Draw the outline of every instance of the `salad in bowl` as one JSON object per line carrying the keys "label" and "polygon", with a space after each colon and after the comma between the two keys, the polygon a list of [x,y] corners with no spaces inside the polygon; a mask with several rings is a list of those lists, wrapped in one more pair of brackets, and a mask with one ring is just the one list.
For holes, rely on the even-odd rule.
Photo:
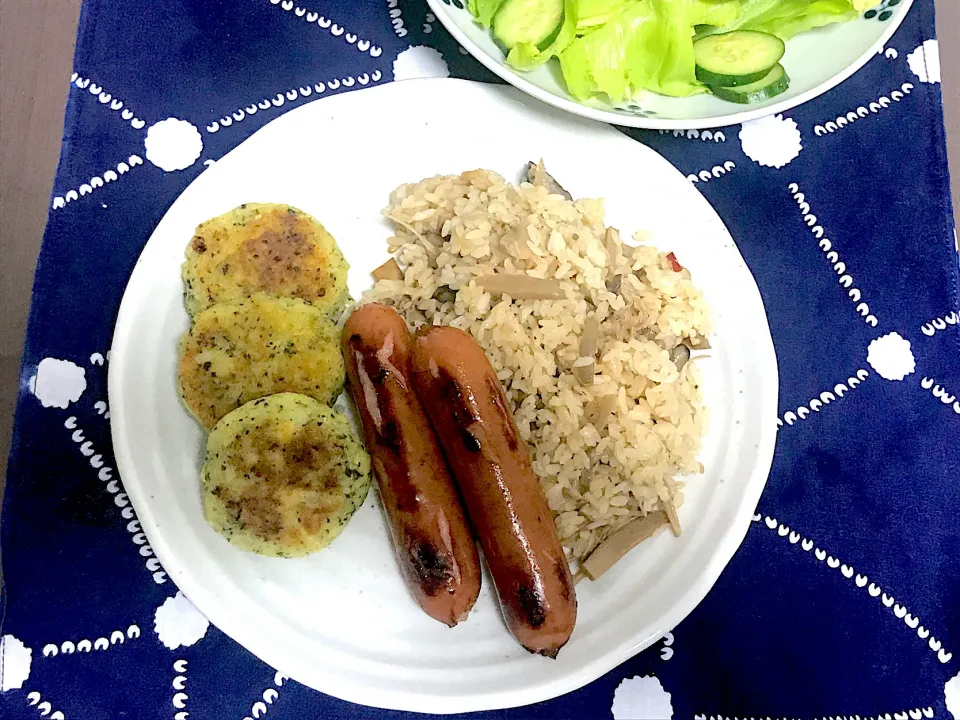
{"label": "salad in bowl", "polygon": [[615,102],[627,101],[643,90],[678,99],[709,92],[725,101],[743,104],[761,103],[785,93],[790,87],[789,69],[782,62],[788,41],[795,36],[821,27],[858,19],[863,13],[879,6],[882,0],[469,0],[467,8],[479,24],[489,29],[496,44],[504,50],[506,66],[524,74],[556,58],[565,86],[572,97],[580,101],[598,98]]}
{"label": "salad in bowl", "polygon": [[786,111],[835,87],[882,51],[911,8],[913,0],[426,0],[432,14],[427,16],[428,24],[436,17],[468,53],[494,73],[523,92],[570,113],[621,126],[696,131],[736,124]]}

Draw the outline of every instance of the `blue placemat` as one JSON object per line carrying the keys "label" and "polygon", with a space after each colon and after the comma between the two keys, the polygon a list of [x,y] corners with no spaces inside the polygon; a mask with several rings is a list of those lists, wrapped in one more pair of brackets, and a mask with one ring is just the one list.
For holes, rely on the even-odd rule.
{"label": "blue placemat", "polygon": [[[708,197],[727,224],[758,281],[768,312],[780,364],[781,398],[777,452],[769,482],[746,542],[708,597],[687,620],[653,647],[580,691],[540,705],[484,714],[492,718],[877,718],[909,720],[960,717],[960,349],[957,254],[949,198],[932,0],[919,0],[885,50],[840,88],[787,114],[713,132],[629,132],[666,156]],[[451,75],[487,81],[493,77],[462,52],[421,2],[226,0],[88,0],[83,5],[60,163],[38,268],[22,374],[2,526],[6,618],[2,630],[0,714],[3,718],[291,718],[407,718],[413,715],[352,706],[288,681],[209,625],[167,578],[147,543],[112,465],[105,376],[114,319],[130,269],[157,221],[188,183],[257,128],[292,107],[337,93],[421,75]]]}

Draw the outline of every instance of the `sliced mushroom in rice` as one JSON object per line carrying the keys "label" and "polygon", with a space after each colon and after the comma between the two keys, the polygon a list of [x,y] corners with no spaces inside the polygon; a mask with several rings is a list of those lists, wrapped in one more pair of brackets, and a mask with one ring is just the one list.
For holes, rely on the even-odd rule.
{"label": "sliced mushroom in rice", "polygon": [[605,281],[605,286],[608,291],[615,294],[619,295],[621,290],[622,280],[622,275],[617,275],[611,278],[610,278]]}
{"label": "sliced mushroom in rice", "polygon": [[581,384],[588,385],[592,385],[595,377],[595,360],[591,357],[586,357],[580,356],[573,364],[571,368],[571,372]]}
{"label": "sliced mushroom in rice", "polygon": [[618,402],[617,395],[613,394],[606,394],[598,397],[587,406],[587,419],[595,425],[599,431],[607,426],[610,416],[616,411]]}
{"label": "sliced mushroom in rice", "polygon": [[599,331],[599,324],[595,314],[589,314],[585,319],[583,329],[580,338],[580,344],[579,348],[580,356],[594,358],[598,349]]}
{"label": "sliced mushroom in rice", "polygon": [[639,543],[651,537],[670,523],[664,511],[654,511],[641,518],[630,521],[614,532],[601,542],[580,565],[580,571],[591,580],[597,579]]}
{"label": "sliced mushroom in rice", "polygon": [[593,384],[596,368],[595,359],[598,347],[599,333],[599,324],[595,315],[591,313],[586,317],[580,339],[579,349],[580,355],[573,364],[571,369],[572,373],[581,384],[588,385]]}
{"label": "sliced mushroom in rice", "polygon": [[458,293],[447,285],[443,285],[438,287],[436,291],[433,294],[433,299],[441,303],[455,302]]}
{"label": "sliced mushroom in rice", "polygon": [[673,361],[676,366],[678,371],[682,370],[684,366],[690,359],[690,349],[686,344],[681,343],[674,348],[670,353],[671,360]]}
{"label": "sliced mushroom in rice", "polygon": [[394,258],[390,258],[389,260],[371,272],[374,279],[378,281],[385,280],[395,281],[404,279],[404,274]]}
{"label": "sliced mushroom in rice", "polygon": [[549,193],[559,195],[563,197],[567,200],[573,200],[572,195],[566,190],[546,171],[542,160],[538,163],[528,162],[525,169],[525,174],[527,181],[534,185],[545,187]]}
{"label": "sliced mushroom in rice", "polygon": [[553,279],[535,278],[519,274],[500,273],[500,274],[480,276],[476,278],[477,285],[492,295],[506,295],[519,300],[535,300],[539,299],[550,300],[564,299],[565,295],[562,285],[558,280]]}
{"label": "sliced mushroom in rice", "polygon": [[617,265],[623,257],[623,246],[618,229],[611,227],[607,227],[604,236],[604,247],[609,256],[611,265]]}
{"label": "sliced mushroom in rice", "polygon": [[592,468],[584,468],[581,472],[579,480],[579,486],[576,488],[577,494],[581,496],[589,490],[593,477],[593,473]]}
{"label": "sliced mushroom in rice", "polygon": [[536,255],[530,248],[529,242],[530,236],[529,234],[530,220],[523,220],[515,227],[504,236],[503,241],[504,245],[512,250],[516,257],[525,260],[535,259]]}
{"label": "sliced mushroom in rice", "polygon": [[681,527],[676,507],[673,502],[668,500],[661,503],[664,513],[666,516],[671,527],[673,534],[678,538],[681,534]]}

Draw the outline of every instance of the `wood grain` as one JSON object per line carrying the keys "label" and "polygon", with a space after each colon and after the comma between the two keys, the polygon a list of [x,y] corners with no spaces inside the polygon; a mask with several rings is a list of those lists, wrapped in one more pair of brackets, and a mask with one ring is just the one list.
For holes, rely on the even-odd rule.
{"label": "wood grain", "polygon": [[10,429],[18,385],[19,368],[34,268],[46,218],[53,177],[58,159],[66,97],[68,90],[80,0],[0,0],[0,219],[0,394],[0,491],[5,477]]}

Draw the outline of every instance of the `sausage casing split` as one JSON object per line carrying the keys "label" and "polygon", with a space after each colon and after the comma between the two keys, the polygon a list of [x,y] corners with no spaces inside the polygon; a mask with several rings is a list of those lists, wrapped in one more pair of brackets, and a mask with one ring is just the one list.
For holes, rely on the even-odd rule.
{"label": "sausage casing split", "polygon": [[481,574],[478,551],[448,467],[430,423],[410,383],[411,336],[403,318],[392,308],[372,303],[358,308],[348,319],[341,334],[350,388],[360,414],[367,446],[403,576],[418,603],[428,615],[452,627],[467,617],[480,592]]}
{"label": "sausage casing split", "polygon": [[574,630],[577,606],[572,577],[546,499],[509,409],[503,389],[482,348],[466,333],[451,327],[429,327],[418,333],[414,339],[413,378],[418,393],[432,421],[462,495],[492,575],[506,622],[516,638],[527,650],[554,658]]}

